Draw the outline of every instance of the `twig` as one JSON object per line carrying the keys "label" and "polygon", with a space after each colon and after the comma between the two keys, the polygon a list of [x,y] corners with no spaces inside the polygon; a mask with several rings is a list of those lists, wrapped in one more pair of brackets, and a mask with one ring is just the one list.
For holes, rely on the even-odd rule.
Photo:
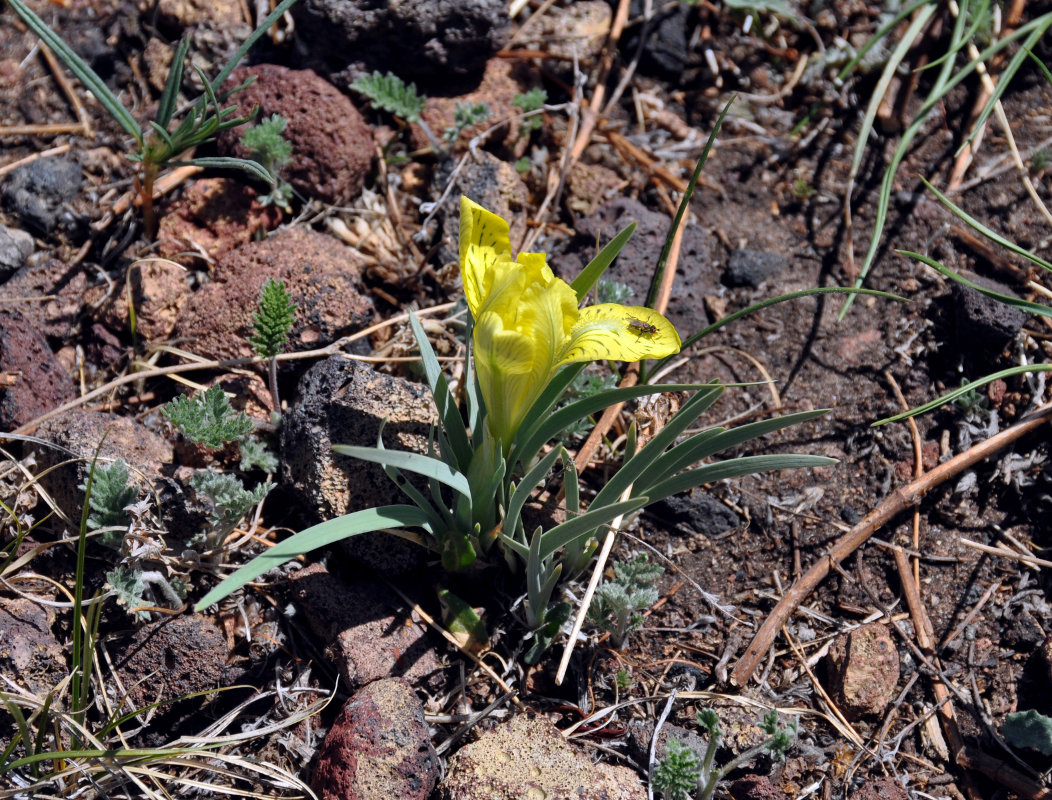
{"label": "twig", "polygon": [[72,105],[82,130],[81,131],[86,138],[94,139],[94,132],[91,122],[90,116],[74,90],[72,85],[65,75],[60,65],[51,50],[44,42],[40,41],[38,45],[42,54],[47,62],[57,83]]}
{"label": "twig", "polygon": [[[908,417],[907,422],[910,431],[914,454],[914,467],[913,476],[915,480],[922,477],[924,471],[923,464],[923,452],[920,434],[916,421],[913,417]],[[909,411],[909,406],[898,384],[890,370],[885,370],[884,374],[894,393],[903,411]],[[912,547],[915,552],[919,551],[920,510],[915,506],[912,523]],[[919,557],[914,556],[913,569],[913,581],[917,591],[920,592]]]}
{"label": "twig", "polygon": [[59,146],[38,152],[4,165],[0,169],[0,177],[4,176],[15,169],[21,166],[43,158],[66,153],[72,148],[72,144],[64,144]]}
{"label": "twig", "polygon": [[732,672],[730,682],[741,687],[749,680],[769,650],[778,632],[795,610],[825,578],[833,566],[837,566],[862,545],[883,525],[897,515],[917,502],[930,490],[1041,426],[1052,413],[1052,404],[1040,409],[1024,420],[947,461],[922,477],[896,490],[858,524],[841,537],[823,558],[819,559],[801,578],[795,581],[763,623]]}
{"label": "twig", "polygon": [[[71,409],[83,405],[128,383],[161,376],[206,369],[225,369],[261,363],[268,360],[258,356],[223,360],[206,360],[150,369],[121,376],[18,427],[11,433],[18,434],[31,433],[42,423]],[[280,362],[324,357],[338,354],[341,347],[354,341],[364,338],[385,327],[409,320],[407,312],[342,338],[325,347],[307,351],[280,354],[276,357]],[[412,312],[419,316],[438,313],[452,309],[456,303],[450,302]],[[358,359],[353,356],[343,354],[345,358]]]}

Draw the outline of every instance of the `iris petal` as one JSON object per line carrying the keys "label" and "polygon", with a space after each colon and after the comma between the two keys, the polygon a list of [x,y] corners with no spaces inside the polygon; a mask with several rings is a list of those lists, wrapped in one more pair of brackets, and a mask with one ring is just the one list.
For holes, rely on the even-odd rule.
{"label": "iris petal", "polygon": [[678,333],[664,316],[649,308],[607,303],[583,308],[565,343],[560,360],[561,364],[580,361],[609,360],[636,361],[647,358],[661,358],[679,351],[681,343]]}

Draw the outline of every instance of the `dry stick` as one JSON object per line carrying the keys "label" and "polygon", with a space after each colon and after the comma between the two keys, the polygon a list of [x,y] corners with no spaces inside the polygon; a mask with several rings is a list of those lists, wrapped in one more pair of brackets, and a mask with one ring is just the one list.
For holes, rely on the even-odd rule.
{"label": "dry stick", "polygon": [[[613,545],[616,534],[623,522],[624,515],[619,515],[607,529],[603,544],[586,591],[576,617],[555,678],[556,685],[562,684],[578,635],[582,627],[593,596]],[[602,416],[575,458],[575,465],[579,474],[584,471],[604,436],[623,407],[623,402],[606,409]],[[680,225],[675,232],[654,306],[662,314],[667,308],[678,262],[684,225]],[[620,385],[621,389],[638,383],[639,370],[638,361],[630,364]],[[621,500],[627,500],[631,493],[631,485],[622,496]]]}
{"label": "dry stick", "polygon": [[580,158],[590,141],[592,133],[597,123],[606,93],[606,81],[612,68],[617,50],[617,45],[628,19],[630,6],[629,0],[620,0],[602,56],[597,74],[595,89],[590,103],[583,108],[581,128],[571,150],[571,166]]}
{"label": "dry stick", "polygon": [[960,766],[980,772],[999,784],[1018,794],[1031,800],[1052,800],[1052,791],[1026,775],[996,758],[966,745],[957,756],[957,762]]}
{"label": "dry stick", "polygon": [[42,151],[38,152],[4,165],[0,169],[0,177],[4,176],[15,169],[21,166],[43,158],[66,153],[72,148],[72,144],[65,144]]}
{"label": "dry stick", "polygon": [[[150,369],[121,376],[20,426],[11,432],[15,434],[30,434],[42,423],[67,411],[85,404],[128,383],[161,376],[208,369],[223,369],[264,363],[270,360],[257,356],[245,358],[221,360],[206,360]],[[288,361],[337,355],[341,347],[351,342],[364,338],[385,327],[409,320],[407,312],[342,338],[328,346],[314,350],[280,354],[275,358],[279,361]],[[450,310],[456,305],[453,301],[413,312],[418,315],[428,315]],[[343,356],[357,361],[357,357]]]}
{"label": "dry stick", "polygon": [[767,653],[781,627],[795,610],[825,578],[832,567],[837,566],[868,540],[881,526],[917,502],[930,490],[1041,426],[1052,413],[1052,404],[1043,407],[1024,420],[943,463],[919,479],[896,490],[862,520],[839,539],[824,557],[820,558],[802,577],[795,581],[761,626],[731,674],[731,683],[742,687],[751,677]]}
{"label": "dry stick", "polygon": [[[923,452],[919,430],[914,418],[910,417],[906,420],[910,430],[914,453],[914,479],[920,479],[923,475]],[[898,384],[890,370],[885,370],[884,374],[894,393],[903,411],[909,411],[909,406]],[[920,510],[915,506],[912,523],[912,546],[915,553],[919,553]],[[920,592],[920,579],[919,570],[920,562],[919,555],[914,555],[913,568],[913,581],[917,591]]]}
{"label": "dry stick", "polygon": [[84,136],[90,139],[94,139],[94,132],[89,114],[77,95],[72,85],[66,77],[61,66],[48,46],[42,40],[39,44],[40,50],[48,64],[58,85],[73,106]]}
{"label": "dry stick", "polygon": [[[957,724],[951,696],[941,676],[942,668],[936,653],[933,628],[917,589],[913,582],[909,560],[905,552],[900,548],[895,547],[892,551],[915,631],[918,646],[934,665],[936,672],[930,677],[936,704],[936,710],[955,762],[959,754],[964,748],[964,742]],[[965,772],[965,791],[972,800],[979,800],[980,796],[973,786],[969,775]]]}

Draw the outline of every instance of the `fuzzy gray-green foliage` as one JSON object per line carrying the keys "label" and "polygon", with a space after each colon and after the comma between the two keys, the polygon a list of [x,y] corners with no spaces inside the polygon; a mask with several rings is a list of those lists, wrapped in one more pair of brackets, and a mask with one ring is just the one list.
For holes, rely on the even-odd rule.
{"label": "fuzzy gray-green foliage", "polygon": [[[136,487],[128,485],[129,475],[127,464],[123,460],[119,459],[108,465],[95,464],[92,481],[90,497],[87,498],[89,506],[88,527],[93,530],[117,526],[126,527],[131,519],[125,507],[135,502],[138,496],[138,491]],[[119,547],[123,538],[123,533],[118,531],[110,531],[101,535],[100,541],[107,546]],[[87,481],[78,488],[87,491]]]}
{"label": "fuzzy gray-green foliage", "polygon": [[198,494],[210,501],[212,508],[210,519],[216,530],[224,535],[234,528],[243,516],[255,505],[261,502],[273,486],[268,482],[248,491],[237,477],[209,470],[196,472],[190,479],[190,484]]}
{"label": "fuzzy gray-green foliage", "polygon": [[231,407],[223,389],[216,384],[205,391],[192,396],[180,395],[168,403],[162,412],[181,432],[189,442],[204,444],[208,448],[216,449],[229,442],[241,440],[253,430],[253,424],[243,412],[235,413]]}
{"label": "fuzzy gray-green foliage", "polygon": [[629,632],[639,627],[643,619],[640,612],[648,608],[658,600],[659,594],[654,584],[664,571],[661,566],[650,562],[645,553],[628,562],[614,563],[614,579],[603,583],[598,587],[589,610],[589,617],[601,627],[611,633],[616,647],[622,647]]}
{"label": "fuzzy gray-green foliage", "polygon": [[492,112],[488,103],[481,102],[477,103],[458,103],[454,110],[454,124],[445,130],[443,137],[444,141],[449,145],[454,144],[464,130],[489,118]]}
{"label": "fuzzy gray-green foliage", "polygon": [[240,449],[240,471],[247,473],[257,468],[268,474],[276,473],[278,466],[278,459],[262,442],[254,438],[246,438],[239,443]]}
{"label": "fuzzy gray-green foliage", "polygon": [[666,755],[659,763],[655,771],[652,783],[655,790],[661,793],[666,800],[685,800],[696,787],[700,772],[700,761],[691,749],[676,739],[669,739],[666,746]]}

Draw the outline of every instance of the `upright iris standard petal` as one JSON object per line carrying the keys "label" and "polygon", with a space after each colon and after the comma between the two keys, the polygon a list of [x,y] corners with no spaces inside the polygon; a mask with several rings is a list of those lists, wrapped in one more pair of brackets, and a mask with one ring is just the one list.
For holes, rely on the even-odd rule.
{"label": "upright iris standard petal", "polygon": [[571,362],[607,359],[630,361],[663,357],[679,351],[681,339],[665,317],[649,308],[604,304],[578,309],[576,293],[566,282],[554,276],[543,253],[521,253],[512,261],[508,222],[463,196],[461,200],[460,258],[465,295],[474,320],[474,357],[490,435],[507,449],[529,409],[561,366]]}

